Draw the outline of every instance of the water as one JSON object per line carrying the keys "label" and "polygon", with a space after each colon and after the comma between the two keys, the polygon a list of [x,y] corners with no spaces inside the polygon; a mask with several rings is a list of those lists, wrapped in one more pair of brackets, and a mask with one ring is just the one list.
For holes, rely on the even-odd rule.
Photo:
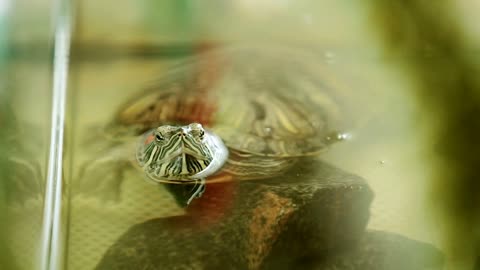
{"label": "water", "polygon": [[[67,148],[71,152],[66,158],[69,184],[69,221],[67,249],[67,269],[92,269],[104,257],[106,250],[133,226],[153,219],[189,215],[165,186],[156,186],[144,181],[144,175],[128,162],[122,163],[121,157],[130,154],[121,151],[111,160],[102,160],[95,174],[79,177],[82,167],[85,163],[97,158],[98,150],[108,148],[109,137],[105,136],[103,128],[126,102],[143,91],[144,85],[150,85],[173,64],[177,62],[178,58],[153,57],[145,58],[139,52],[140,56],[122,55],[95,61],[74,60],[70,75],[69,85],[71,90],[69,99]],[[369,107],[362,103],[351,109],[359,114],[352,129],[331,136],[338,142],[319,157],[324,160],[342,169],[365,178],[376,194],[371,209],[371,216],[367,228],[400,233],[415,239],[438,244],[437,232],[431,228],[432,220],[426,200],[427,179],[430,172],[418,161],[424,153],[424,147],[417,139],[420,133],[415,129],[412,106],[399,106],[398,104],[412,104],[412,98],[400,91],[402,81],[392,73],[382,71],[383,67],[381,61],[369,58],[359,58],[334,64],[324,63],[348,89],[357,89],[355,95],[362,93],[371,97]],[[337,72],[348,66],[350,71],[361,65],[361,72]],[[377,74],[374,78],[360,79],[364,73]],[[390,84],[390,92],[386,93],[381,91],[386,84]],[[293,173],[301,180],[305,173],[301,171]],[[114,165],[120,162],[123,172],[119,172]],[[392,89],[390,80],[400,83]],[[376,81],[374,89],[370,80]]]}
{"label": "water", "polygon": [[[301,203],[289,203],[271,193],[263,194],[270,205],[264,208],[249,205],[247,200],[233,213],[229,213],[235,192],[244,191],[266,182],[250,180],[251,186],[242,186],[223,174],[219,185],[209,185],[204,196],[193,201],[190,208],[183,207],[170,187],[150,184],[132,162],[121,157],[129,156],[130,148],[112,148],[111,134],[106,134],[104,129],[130,98],[137,96],[146,88],[157,85],[158,79],[183,57],[211,47],[252,43],[271,48],[271,54],[281,45],[316,54],[322,67],[315,72],[338,89],[339,101],[350,117],[339,130],[327,135],[334,144],[317,157],[312,157],[295,164],[291,172],[281,176],[285,183],[272,181],[267,184],[278,190],[311,177],[324,177],[329,167],[310,165],[322,160],[344,171],[364,178],[375,194],[371,205],[367,228],[395,233],[433,245],[451,258],[442,241],[444,230],[430,195],[435,167],[433,161],[431,127],[418,124],[423,109],[414,95],[412,78],[401,73],[379,51],[380,46],[365,23],[364,7],[345,3],[303,5],[284,2],[271,8],[248,1],[235,1],[230,4],[201,7],[189,2],[156,4],[151,2],[115,4],[118,9],[130,12],[112,12],[113,3],[85,1],[77,6],[71,61],[69,68],[66,110],[63,188],[61,211],[62,217],[59,252],[64,270],[92,269],[109,255],[107,251],[111,246],[122,241],[122,236],[133,228],[133,236],[153,236],[142,241],[147,247],[166,239],[164,249],[178,246],[188,250],[199,243],[192,240],[202,234],[204,244],[215,240],[216,235],[204,232],[244,210],[260,209],[251,216],[250,233],[239,234],[248,240],[249,265],[255,268],[261,260],[251,254],[261,254],[265,249],[260,240],[276,229],[282,228],[281,224]],[[45,183],[50,121],[51,73],[49,62],[38,55],[47,55],[49,45],[47,41],[41,53],[19,54],[8,64],[14,79],[9,79],[9,93],[16,93],[9,98],[17,124],[23,131],[12,132],[25,150],[15,159],[39,176],[34,182],[27,175],[20,178],[29,180],[19,187],[29,187],[18,192],[16,185],[6,193],[10,198],[2,208],[10,219],[5,225],[8,249],[19,269],[31,269],[39,265],[42,256],[40,224],[44,221]],[[278,240],[291,244],[292,251],[299,241],[307,246],[308,239],[320,236],[320,230]],[[304,215],[308,218],[325,218],[325,206],[339,207],[343,201],[336,198]],[[142,258],[141,244],[122,250],[127,258]],[[306,254],[293,264],[298,267],[316,263],[316,256]],[[290,256],[274,249],[270,264],[284,263]],[[85,174],[85,166],[110,150],[95,166],[94,174]],[[187,236],[179,238],[175,230],[160,221],[167,218]],[[231,248],[220,245],[199,249],[205,251]],[[264,126],[263,133],[268,135],[275,131],[275,126]],[[156,231],[155,226],[137,227],[145,222],[168,229]],[[330,215],[321,225],[335,227]],[[348,186],[348,176],[342,174],[340,186]],[[36,42],[22,40],[22,34],[17,32],[19,44]],[[34,138],[26,131],[35,130]],[[217,16],[207,15],[206,8]],[[107,269],[114,264],[107,260]]]}

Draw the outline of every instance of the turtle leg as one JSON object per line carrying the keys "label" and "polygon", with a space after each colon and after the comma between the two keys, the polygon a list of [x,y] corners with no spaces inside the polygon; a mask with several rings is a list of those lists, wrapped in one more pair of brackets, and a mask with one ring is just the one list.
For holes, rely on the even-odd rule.
{"label": "turtle leg", "polygon": [[111,160],[107,161],[103,160],[99,161],[88,162],[81,167],[77,180],[73,185],[73,190],[74,196],[95,197],[107,201],[119,201],[120,198],[121,186],[123,182],[124,174],[123,176],[124,170],[122,164]]}
{"label": "turtle leg", "polygon": [[192,195],[190,199],[187,201],[187,205],[190,204],[191,201],[196,198],[200,198],[203,194],[205,191],[206,187],[204,178],[203,178],[195,181],[195,183],[192,188],[191,191],[192,191]]}
{"label": "turtle leg", "polygon": [[121,189],[124,179],[124,175],[125,169],[130,167],[129,161],[125,156],[121,145],[116,145],[97,154],[97,158],[85,162],[79,169],[78,176],[74,182],[72,191],[74,196],[93,197],[97,198],[103,201],[111,201],[118,202],[121,197]]}
{"label": "turtle leg", "polygon": [[176,201],[179,205],[183,207],[187,207],[191,203],[193,199],[200,198],[205,191],[206,187],[204,178],[200,179],[196,179],[193,183],[177,184],[165,184],[168,191],[172,193]]}

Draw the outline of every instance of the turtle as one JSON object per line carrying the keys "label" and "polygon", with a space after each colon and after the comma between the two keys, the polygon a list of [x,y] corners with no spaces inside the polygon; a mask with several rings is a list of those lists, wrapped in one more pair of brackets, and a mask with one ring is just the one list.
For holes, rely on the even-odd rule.
{"label": "turtle", "polygon": [[[325,76],[324,61],[300,50],[245,47],[211,49],[194,55],[172,66],[159,78],[119,107],[112,120],[105,128],[105,141],[110,142],[96,160],[90,161],[82,170],[82,176],[88,171],[105,168],[101,163],[114,161],[118,164],[129,160],[150,181],[157,183],[173,183],[186,194],[185,205],[189,204],[192,199],[200,197],[209,182],[247,180],[271,178],[286,172],[304,157],[317,156],[335,142],[345,139],[342,107],[348,93],[339,89],[333,77]],[[107,173],[119,174],[123,169],[108,169]],[[115,179],[122,178],[118,174]]]}

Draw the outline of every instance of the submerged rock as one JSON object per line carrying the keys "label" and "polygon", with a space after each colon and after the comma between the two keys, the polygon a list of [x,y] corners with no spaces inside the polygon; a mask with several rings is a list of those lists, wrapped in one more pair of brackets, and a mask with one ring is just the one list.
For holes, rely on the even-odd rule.
{"label": "submerged rock", "polygon": [[426,270],[439,270],[443,269],[443,254],[437,249],[429,244],[410,239],[400,235],[393,233],[378,231],[370,231],[354,246],[345,250],[323,255],[323,259],[315,258],[305,258],[290,262],[290,265],[284,265],[276,268],[272,265],[267,266],[266,269],[298,269],[331,270]]}
{"label": "submerged rock", "polygon": [[208,184],[204,196],[192,202],[185,216],[154,219],[134,226],[112,245],[97,266],[97,270],[136,269],[259,269],[267,267],[273,261],[285,258],[301,258],[353,245],[363,234],[369,215],[369,207],[374,195],[362,178],[345,172],[320,161],[306,160],[297,166],[295,170],[281,177],[269,180]]}
{"label": "submerged rock", "polygon": [[294,269],[339,270],[437,270],[443,269],[443,255],[431,245],[410,239],[397,234],[378,231],[365,231],[372,193],[362,179],[321,162],[313,162],[302,166],[316,166],[310,172],[301,174],[293,173],[275,180],[251,182],[227,183],[209,185],[203,197],[193,202],[188,215],[154,219],[134,226],[112,245],[97,266],[96,270],[175,269]]}

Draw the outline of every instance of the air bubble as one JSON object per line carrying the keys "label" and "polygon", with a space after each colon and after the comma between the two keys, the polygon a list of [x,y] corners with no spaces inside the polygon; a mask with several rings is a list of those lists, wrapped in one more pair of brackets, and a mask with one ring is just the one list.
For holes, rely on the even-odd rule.
{"label": "air bubble", "polygon": [[330,144],[331,143],[333,143],[341,141],[348,140],[352,138],[352,135],[349,133],[340,132],[336,132],[330,134],[325,137],[326,142]]}
{"label": "air bubble", "polygon": [[338,133],[336,137],[337,140],[341,141],[351,139],[351,134],[347,133]]}

